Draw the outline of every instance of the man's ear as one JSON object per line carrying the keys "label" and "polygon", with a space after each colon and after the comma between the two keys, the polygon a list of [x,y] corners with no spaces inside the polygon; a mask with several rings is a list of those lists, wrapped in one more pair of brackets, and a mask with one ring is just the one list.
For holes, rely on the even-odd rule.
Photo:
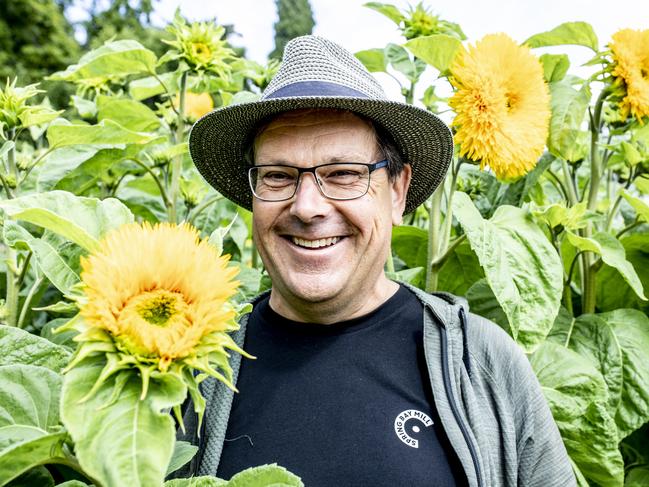
{"label": "man's ear", "polygon": [[392,224],[395,226],[402,224],[402,218],[405,207],[407,194],[411,179],[411,166],[405,163],[402,172],[391,182],[392,208]]}

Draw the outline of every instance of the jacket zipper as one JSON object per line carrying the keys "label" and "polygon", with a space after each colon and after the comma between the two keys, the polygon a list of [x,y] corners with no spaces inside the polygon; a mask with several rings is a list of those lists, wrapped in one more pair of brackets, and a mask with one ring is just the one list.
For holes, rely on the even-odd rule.
{"label": "jacket zipper", "polygon": [[483,485],[476,448],[472,440],[468,434],[468,430],[461,416],[454,396],[452,392],[450,374],[448,360],[448,340],[446,327],[442,326],[441,328],[442,334],[442,364],[445,389],[451,406],[452,411],[469,448],[473,462],[479,487]]}

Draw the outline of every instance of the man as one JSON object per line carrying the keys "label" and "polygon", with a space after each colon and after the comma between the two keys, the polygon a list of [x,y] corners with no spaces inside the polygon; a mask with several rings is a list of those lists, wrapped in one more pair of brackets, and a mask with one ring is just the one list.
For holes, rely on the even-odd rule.
{"label": "man", "polygon": [[239,395],[212,380],[203,388],[208,404],[200,439],[191,413],[186,418],[188,439],[201,447],[187,474],[227,477],[247,467],[276,462],[299,475],[307,486],[471,485],[476,486],[516,485],[561,486],[576,484],[566,452],[527,358],[503,330],[478,316],[468,314],[465,301],[446,294],[430,295],[387,279],[383,270],[390,248],[391,228],[435,191],[451,161],[453,146],[450,130],[434,115],[420,109],[387,100],[378,83],[349,52],[322,38],[306,35],[287,44],[282,66],[258,102],[221,108],[198,121],[190,136],[191,157],[207,181],[228,198],[253,211],[253,237],[272,282],[272,291],[255,299],[253,312],[244,319],[235,340],[258,359],[232,358]]}

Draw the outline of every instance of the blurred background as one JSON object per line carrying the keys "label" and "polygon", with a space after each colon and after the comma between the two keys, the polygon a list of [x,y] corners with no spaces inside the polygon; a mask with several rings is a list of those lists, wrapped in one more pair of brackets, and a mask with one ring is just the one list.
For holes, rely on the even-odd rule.
{"label": "blurred background", "polygon": [[[269,56],[280,57],[285,42],[295,36],[311,32],[338,42],[353,52],[383,46],[386,42],[403,43],[403,37],[395,24],[385,16],[364,6],[366,2],[358,0],[114,0],[0,0],[0,80],[17,76],[19,85],[40,81],[46,75],[65,68],[78,60],[81,53],[98,46],[108,39],[137,39],[160,56],[165,47],[159,40],[170,36],[165,30],[177,10],[190,21],[211,20],[227,26],[228,42],[248,58],[263,64]],[[601,46],[609,42],[611,34],[621,28],[645,28],[649,17],[649,2],[642,0],[605,1],[601,0],[488,1],[480,0],[456,0],[448,2],[424,2],[424,7],[441,19],[459,23],[470,41],[475,42],[487,33],[506,32],[520,43],[534,34],[549,30],[564,22],[579,20],[589,22],[598,35]],[[573,67],[587,62],[593,53],[583,47],[561,46],[560,51],[569,54]],[[376,74],[391,98],[400,99],[399,85],[385,73]],[[41,86],[47,89],[54,105],[59,105],[65,97],[46,82]],[[416,3],[403,0],[390,2],[400,8],[416,7]]]}

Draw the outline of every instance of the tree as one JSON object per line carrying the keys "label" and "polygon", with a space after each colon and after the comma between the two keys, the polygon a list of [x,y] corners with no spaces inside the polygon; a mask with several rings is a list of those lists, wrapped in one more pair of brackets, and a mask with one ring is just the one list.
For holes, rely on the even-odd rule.
{"label": "tree", "polygon": [[278,21],[274,24],[275,32],[275,49],[270,53],[269,57],[278,59],[282,57],[285,45],[290,40],[296,37],[303,35],[311,34],[315,24],[311,7],[308,0],[276,0],[276,4],[278,12]]}
{"label": "tree", "polygon": [[62,69],[75,62],[80,55],[80,47],[74,37],[72,26],[65,18],[62,5],[52,0],[26,0],[22,1],[0,0],[0,66],[0,80],[18,78],[18,85],[24,85],[41,81],[45,76]]}

